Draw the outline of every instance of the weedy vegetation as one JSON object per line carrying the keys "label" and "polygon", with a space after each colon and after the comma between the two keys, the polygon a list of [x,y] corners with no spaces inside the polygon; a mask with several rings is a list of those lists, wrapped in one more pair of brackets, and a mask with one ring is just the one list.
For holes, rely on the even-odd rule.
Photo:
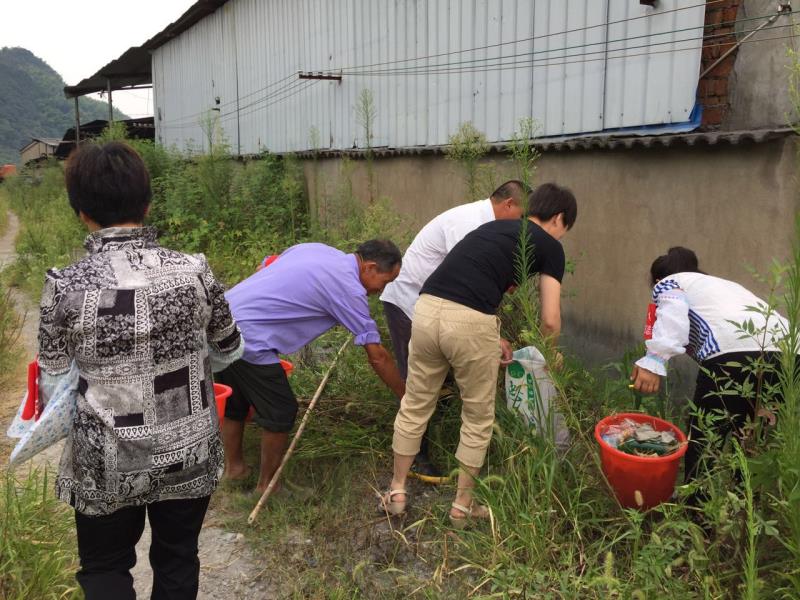
{"label": "weedy vegetation", "polygon": [[[390,439],[397,402],[373,375],[360,348],[346,350],[286,472],[287,493],[272,498],[253,528],[245,523],[256,498],[240,487],[224,485],[213,499],[214,514],[233,530],[244,532],[264,561],[263,572],[250,575],[267,578],[292,598],[797,598],[800,592],[800,375],[794,351],[800,341],[800,245],[795,245],[793,258],[773,270],[775,283],[771,306],[790,319],[777,385],[761,391],[762,405],[776,417],[751,430],[746,438],[719,445],[717,465],[692,486],[678,486],[676,499],[645,514],[618,506],[600,470],[592,432],[596,421],[614,411],[640,409],[683,425],[690,408],[672,393],[660,398],[635,398],[626,387],[634,350],[604,372],[592,371],[568,355],[561,371],[551,371],[558,393],[557,404],[572,432],[571,446],[561,453],[546,432],[533,430],[507,409],[499,388],[496,426],[485,471],[478,482],[477,495],[493,511],[491,521],[466,531],[454,531],[445,517],[454,489],[412,484],[409,515],[391,521],[376,511],[376,492],[389,483],[391,464]],[[230,285],[250,275],[263,257],[301,241],[323,241],[349,251],[369,237],[391,237],[404,246],[411,230],[383,197],[365,205],[356,200],[349,178],[353,164],[342,160],[339,185],[309,206],[302,171],[295,159],[264,154],[256,160],[234,161],[218,138],[207,153],[191,157],[135,141],[153,174],[154,198],[149,220],[162,231],[162,243],[185,252],[205,252],[216,273]],[[23,175],[9,188],[10,204],[24,222],[18,245],[20,257],[7,278],[36,296],[45,268],[73,261],[83,233],[67,204],[59,165],[49,165]],[[63,539],[62,523],[39,479],[5,485],[4,520],[0,542],[20,556],[44,540]],[[504,333],[518,347],[533,344],[548,350],[539,332],[535,280],[507,300],[502,309]],[[292,384],[299,398],[309,398],[345,332],[335,328],[296,357]],[[471,198],[483,197],[479,166],[488,147],[481,133],[467,123],[458,133],[449,156],[461,166]],[[460,410],[457,393],[434,420],[433,459],[453,469]],[[523,121],[510,150],[516,174],[526,182],[535,184],[535,123]],[[3,545],[1,582],[29,580],[15,568],[72,571],[75,559],[59,553],[10,563]],[[246,428],[247,460],[257,465],[259,434],[255,427]],[[707,499],[696,509],[684,502],[700,486],[707,490]],[[25,597],[70,597],[70,586],[58,577],[48,586],[62,595]],[[373,299],[373,313],[388,340],[379,304]],[[25,533],[33,516],[44,535]]]}

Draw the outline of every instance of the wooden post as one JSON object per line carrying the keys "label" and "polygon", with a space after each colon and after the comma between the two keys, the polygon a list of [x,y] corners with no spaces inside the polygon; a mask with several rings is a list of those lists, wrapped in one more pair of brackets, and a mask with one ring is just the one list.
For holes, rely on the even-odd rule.
{"label": "wooden post", "polygon": [[77,147],[80,142],[80,118],[79,101],[79,97],[75,96],[74,100],[75,118],[75,146]]}
{"label": "wooden post", "polygon": [[113,113],[113,102],[112,97],[111,82],[108,78],[107,83],[108,102],[109,116],[108,121],[109,125],[114,122]]}

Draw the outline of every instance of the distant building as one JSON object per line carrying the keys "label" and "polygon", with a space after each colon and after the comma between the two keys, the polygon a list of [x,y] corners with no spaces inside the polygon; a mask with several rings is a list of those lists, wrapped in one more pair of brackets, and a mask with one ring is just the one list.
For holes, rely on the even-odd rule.
{"label": "distant building", "polygon": [[21,160],[21,164],[26,164],[33,161],[37,161],[45,159],[54,155],[56,149],[62,140],[51,138],[33,138],[30,142],[20,150]]}
{"label": "distant building", "polygon": [[[143,117],[143,118],[123,120],[117,122],[125,126],[127,139],[153,140],[155,131],[153,121],[153,117]],[[76,135],[74,127],[67,129],[62,139],[57,141],[57,147],[53,154],[58,159],[62,160],[67,158],[74,148]],[[81,142],[97,137],[108,127],[108,121],[103,119],[81,124],[80,134]]]}

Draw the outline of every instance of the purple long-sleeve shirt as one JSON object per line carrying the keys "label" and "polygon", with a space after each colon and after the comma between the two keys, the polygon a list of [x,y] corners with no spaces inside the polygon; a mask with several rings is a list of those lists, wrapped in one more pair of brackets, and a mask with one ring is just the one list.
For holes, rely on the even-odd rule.
{"label": "purple long-sleeve shirt", "polygon": [[254,364],[272,364],[278,362],[278,353],[285,354],[295,352],[337,324],[341,324],[354,334],[356,346],[381,342],[376,322],[370,316],[366,291],[360,281],[357,257],[320,243],[309,243],[294,246],[283,252],[273,264],[257,272],[228,291],[226,297],[245,342],[244,360]]}

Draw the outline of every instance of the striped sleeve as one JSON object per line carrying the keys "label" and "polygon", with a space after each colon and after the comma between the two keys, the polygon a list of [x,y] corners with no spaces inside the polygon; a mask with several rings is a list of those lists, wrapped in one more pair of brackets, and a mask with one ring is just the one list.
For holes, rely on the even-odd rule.
{"label": "striped sleeve", "polygon": [[660,281],[653,289],[653,299],[657,306],[652,338],[646,341],[647,355],[635,363],[640,367],[662,376],[666,376],[666,363],[672,357],[686,352],[686,348],[689,343],[690,326],[689,307],[685,292],[675,280],[668,279]]}

